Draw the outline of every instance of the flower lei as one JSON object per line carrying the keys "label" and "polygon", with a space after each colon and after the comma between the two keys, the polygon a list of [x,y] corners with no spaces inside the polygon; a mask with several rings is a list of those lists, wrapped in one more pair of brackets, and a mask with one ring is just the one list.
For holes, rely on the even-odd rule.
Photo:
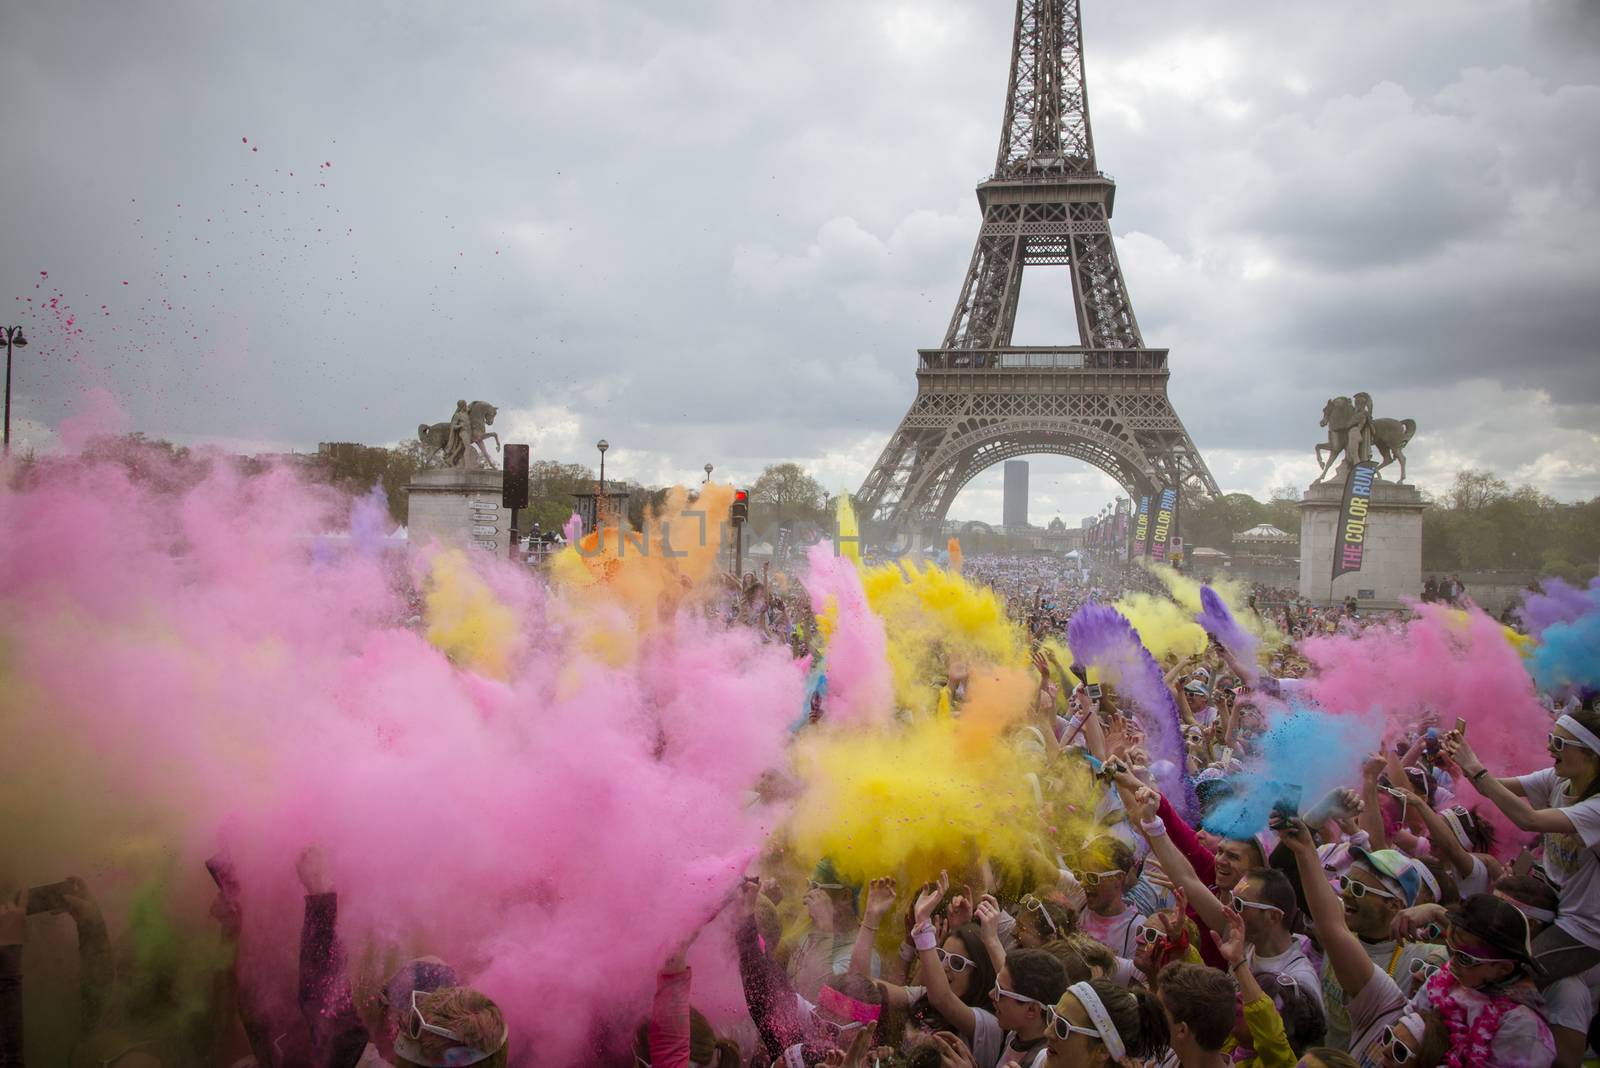
{"label": "flower lei", "polygon": [[1460,983],[1449,968],[1443,968],[1425,984],[1431,1006],[1444,1020],[1450,1036],[1450,1050],[1443,1063],[1453,1068],[1468,1068],[1491,1063],[1491,1044],[1500,1027],[1502,1019],[1518,1003],[1504,995],[1488,995],[1488,1000],[1469,1029],[1466,1021],[1470,1011],[1450,993]]}

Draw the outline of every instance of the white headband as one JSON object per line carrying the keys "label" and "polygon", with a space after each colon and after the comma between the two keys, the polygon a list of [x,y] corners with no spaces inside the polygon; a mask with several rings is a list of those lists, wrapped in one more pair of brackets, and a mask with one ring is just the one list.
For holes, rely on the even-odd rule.
{"label": "white headband", "polygon": [[1442,902],[1442,895],[1440,887],[1433,873],[1419,860],[1413,858],[1411,864],[1422,882],[1431,892],[1435,903]]}
{"label": "white headband", "polygon": [[1075,996],[1088,1014],[1113,1061],[1121,1061],[1127,1053],[1119,1033],[1103,1003],[1088,982],[1079,982],[1069,987],[1069,992]]}
{"label": "white headband", "polygon": [[1585,727],[1570,715],[1563,715],[1557,719],[1557,725],[1566,729],[1594,753],[1600,756],[1600,737]]}
{"label": "white headband", "polygon": [[1462,848],[1469,851],[1473,850],[1473,841],[1466,831],[1461,817],[1467,814],[1466,810],[1458,806],[1453,806],[1442,811],[1440,815],[1453,832],[1458,842]]}
{"label": "white headband", "polygon": [[1409,1012],[1397,1019],[1397,1024],[1405,1028],[1416,1042],[1420,1043],[1423,1039],[1425,1024],[1421,1016],[1415,1012]]}

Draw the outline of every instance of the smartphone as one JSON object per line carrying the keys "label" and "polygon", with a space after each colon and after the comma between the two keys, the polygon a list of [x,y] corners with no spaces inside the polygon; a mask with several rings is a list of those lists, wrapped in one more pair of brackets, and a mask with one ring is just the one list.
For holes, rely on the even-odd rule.
{"label": "smartphone", "polygon": [[1086,689],[1086,693],[1089,698],[1096,701],[1100,700],[1102,695],[1102,689],[1099,683],[1088,683]]}
{"label": "smartphone", "polygon": [[30,915],[58,911],[66,908],[65,895],[73,889],[69,882],[63,881],[32,888],[27,893],[26,913]]}
{"label": "smartphone", "polygon": [[1467,728],[1467,721],[1463,718],[1457,717],[1455,723],[1455,730],[1457,734],[1464,738]]}
{"label": "smartphone", "polygon": [[1278,785],[1278,794],[1272,808],[1271,822],[1282,823],[1298,817],[1303,789],[1300,784],[1287,783]]}
{"label": "smartphone", "polygon": [[1226,772],[1233,755],[1233,749],[1230,747],[1223,747],[1220,752],[1218,763],[1219,763],[1223,771]]}

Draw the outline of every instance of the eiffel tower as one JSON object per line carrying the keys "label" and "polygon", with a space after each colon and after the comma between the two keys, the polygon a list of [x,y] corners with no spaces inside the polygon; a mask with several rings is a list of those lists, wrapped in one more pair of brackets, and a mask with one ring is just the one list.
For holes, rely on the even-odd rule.
{"label": "eiffel tower", "polygon": [[[1073,456],[1106,471],[1133,497],[1174,485],[1187,495],[1219,493],[1217,485],[1167,397],[1168,350],[1146,347],[1134,316],[1109,230],[1116,183],[1096,167],[1086,93],[1079,0],[1018,0],[1008,89],[995,172],[976,187],[984,222],[942,346],[919,350],[917,397],[859,491],[859,514],[871,521],[916,524],[942,520],[961,489],[982,471],[1008,458],[1037,453]],[[1080,344],[1068,346],[1018,346],[1011,343],[1024,269],[1033,264],[1070,266]]]}

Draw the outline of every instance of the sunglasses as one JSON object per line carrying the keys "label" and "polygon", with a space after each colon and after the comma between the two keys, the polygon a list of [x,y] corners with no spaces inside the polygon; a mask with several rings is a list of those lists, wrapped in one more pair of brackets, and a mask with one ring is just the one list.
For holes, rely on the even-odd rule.
{"label": "sunglasses", "polygon": [[1590,747],[1577,740],[1564,738],[1553,733],[1547,735],[1549,748],[1556,753],[1561,753],[1566,747],[1571,747],[1590,751]]}
{"label": "sunglasses", "polygon": [[1263,903],[1246,900],[1234,893],[1228,903],[1229,907],[1234,911],[1242,915],[1245,909],[1264,911],[1283,912],[1278,907]]}
{"label": "sunglasses", "polygon": [[1167,932],[1158,927],[1147,925],[1143,925],[1138,928],[1136,938],[1144,944],[1152,946],[1169,938]]}
{"label": "sunglasses", "polygon": [[815,890],[821,890],[830,891],[847,889],[843,884],[833,883],[823,883],[813,880],[808,880],[807,886],[808,891]]}
{"label": "sunglasses", "polygon": [[1341,875],[1335,880],[1337,890],[1342,894],[1349,893],[1354,899],[1359,899],[1369,894],[1393,900],[1398,899],[1397,895],[1386,890],[1376,888],[1353,880],[1346,876]]}
{"label": "sunglasses", "polygon": [[424,1016],[419,1003],[419,998],[426,996],[428,992],[413,988],[411,996],[411,1013],[407,1021],[407,1035],[414,1040],[419,1040],[424,1032],[447,1038],[459,1044],[464,1041],[457,1033],[449,1029],[429,1023]]}
{"label": "sunglasses", "polygon": [[1092,1028],[1086,1028],[1075,1025],[1055,1011],[1053,1007],[1046,1006],[1045,1011],[1047,1033],[1051,1033],[1059,1040],[1066,1041],[1074,1034],[1084,1035],[1097,1041],[1103,1041],[1099,1031]]}
{"label": "sunglasses", "polygon": [[1086,889],[1093,890],[1104,880],[1123,874],[1120,870],[1107,870],[1109,871],[1075,873],[1076,878]]}
{"label": "sunglasses", "polygon": [[1421,958],[1411,960],[1408,973],[1414,978],[1418,978],[1424,981],[1430,979],[1440,971],[1439,966]]}
{"label": "sunglasses", "polygon": [[1486,964],[1511,963],[1508,958],[1490,957],[1483,957],[1472,954],[1463,950],[1451,947],[1451,954],[1452,960],[1463,967],[1473,967]]}
{"label": "sunglasses", "polygon": [[962,955],[948,952],[942,948],[936,948],[936,954],[940,963],[950,968],[952,972],[959,974],[970,968],[975,967],[975,963],[970,959]]}
{"label": "sunglasses", "polygon": [[1027,895],[1022,899],[1022,903],[1027,909],[1039,913],[1048,927],[1052,935],[1059,936],[1059,932],[1044,903],[1032,895]]}
{"label": "sunglasses", "polygon": [[819,1014],[813,1017],[828,1027],[830,1031],[836,1038],[865,1028],[866,1024],[860,1021],[853,1021],[842,1025]]}
{"label": "sunglasses", "polygon": [[1024,1003],[1044,1005],[1044,1003],[1036,999],[1011,991],[1004,989],[997,981],[993,989],[994,996],[998,998],[1001,997]]}
{"label": "sunglasses", "polygon": [[1384,1026],[1381,1039],[1383,1047],[1388,1056],[1397,1064],[1404,1064],[1410,1061],[1415,1054],[1411,1048],[1403,1043],[1392,1026]]}

